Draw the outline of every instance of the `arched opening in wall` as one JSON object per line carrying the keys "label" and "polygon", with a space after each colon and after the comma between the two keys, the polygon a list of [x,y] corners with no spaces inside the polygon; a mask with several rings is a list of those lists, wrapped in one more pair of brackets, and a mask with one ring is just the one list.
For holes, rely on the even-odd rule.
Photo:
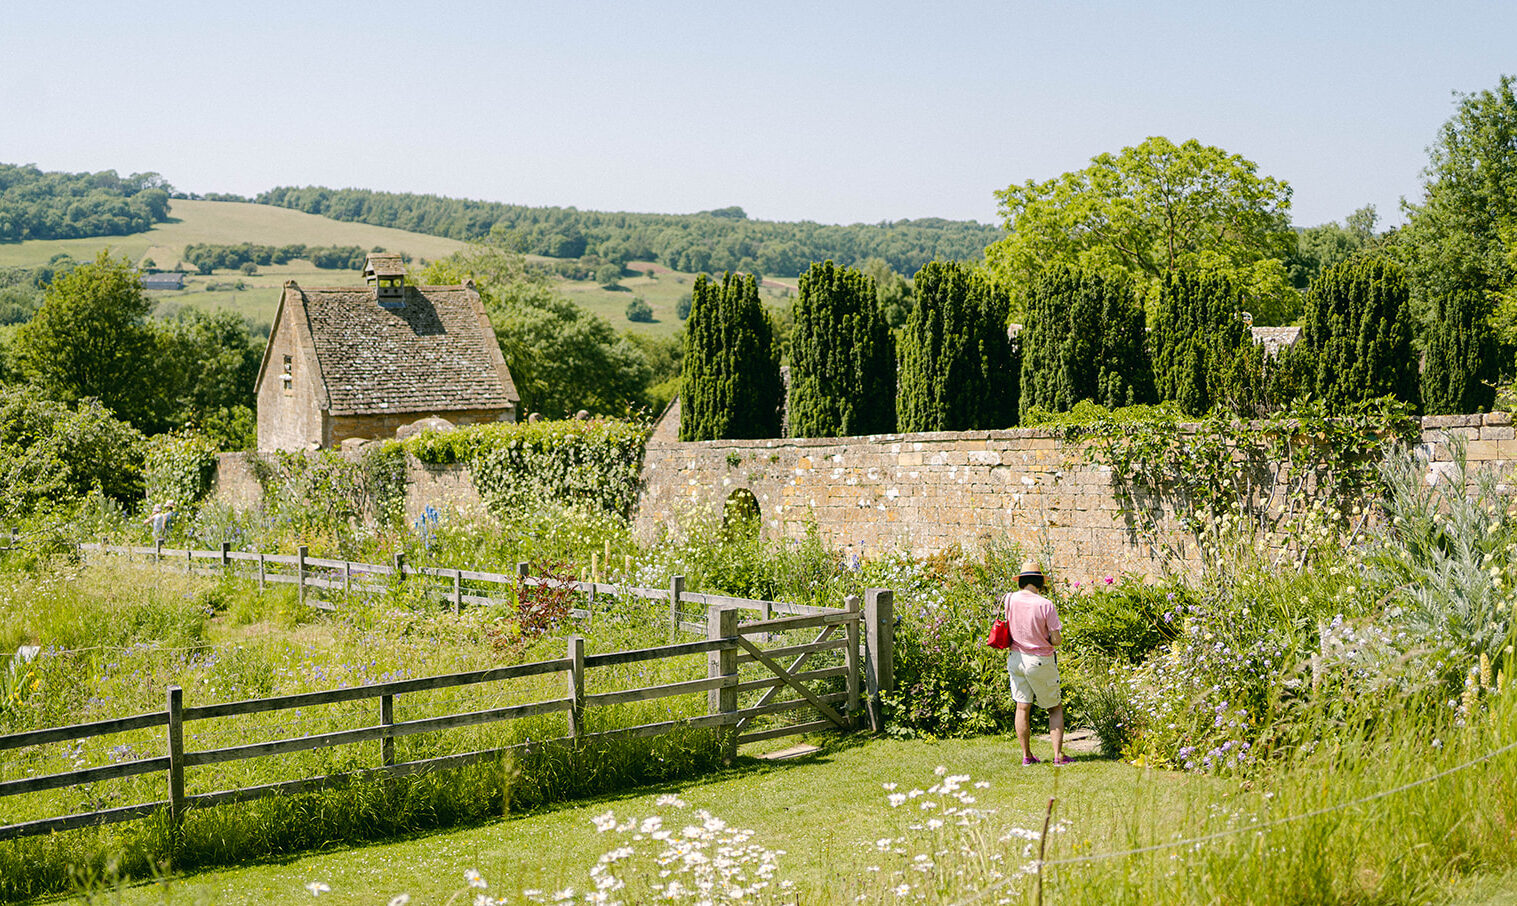
{"label": "arched opening in wall", "polygon": [[750,539],[758,537],[761,526],[761,516],[757,499],[751,491],[739,487],[728,496],[723,508],[722,523],[722,534],[729,539],[745,538]]}

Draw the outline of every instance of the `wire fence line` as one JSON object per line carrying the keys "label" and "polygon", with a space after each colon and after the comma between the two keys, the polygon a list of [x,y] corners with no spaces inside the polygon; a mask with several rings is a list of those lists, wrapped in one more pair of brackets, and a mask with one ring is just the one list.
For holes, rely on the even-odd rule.
{"label": "wire fence line", "polygon": [[[1039,874],[1045,868],[1096,862],[1197,845],[1244,833],[1256,833],[1270,828],[1331,814],[1409,791],[1492,760],[1517,749],[1517,741],[1463,763],[1417,780],[1341,803],[1245,826],[1232,828],[1203,835],[1123,850],[1052,859],[1034,863],[1033,866]],[[1018,877],[1008,877],[994,885],[956,902],[953,906],[967,906],[1003,889]]]}

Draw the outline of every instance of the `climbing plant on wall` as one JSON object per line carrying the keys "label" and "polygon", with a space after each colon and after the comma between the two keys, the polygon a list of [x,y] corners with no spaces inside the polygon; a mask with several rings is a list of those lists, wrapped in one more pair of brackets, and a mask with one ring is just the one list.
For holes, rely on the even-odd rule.
{"label": "climbing plant on wall", "polygon": [[693,285],[690,315],[686,322],[682,378],[680,439],[684,441],[780,436],[783,387],[780,378],[778,353],[769,319],[759,300],[755,277],[728,273],[719,285],[702,273]]}
{"label": "climbing plant on wall", "polygon": [[789,432],[794,437],[823,437],[889,433],[895,429],[895,348],[892,336],[877,301],[874,281],[857,269],[838,267],[831,261],[813,264],[800,278],[790,347]]}

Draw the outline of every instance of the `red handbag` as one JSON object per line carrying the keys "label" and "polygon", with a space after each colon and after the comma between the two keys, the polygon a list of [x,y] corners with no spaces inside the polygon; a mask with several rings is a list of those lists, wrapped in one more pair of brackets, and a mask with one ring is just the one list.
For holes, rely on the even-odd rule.
{"label": "red handbag", "polygon": [[1011,646],[1012,639],[1006,619],[998,618],[993,623],[989,636],[986,641],[987,646],[997,649],[1005,649]]}

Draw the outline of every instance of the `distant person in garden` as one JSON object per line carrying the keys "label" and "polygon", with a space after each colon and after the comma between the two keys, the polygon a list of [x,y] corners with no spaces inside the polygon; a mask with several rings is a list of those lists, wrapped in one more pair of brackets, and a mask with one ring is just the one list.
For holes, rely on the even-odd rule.
{"label": "distant person in garden", "polygon": [[1003,597],[1004,610],[1012,641],[1008,657],[1008,669],[1013,697],[1016,702],[1015,729],[1022,752],[1024,766],[1041,763],[1030,750],[1030,717],[1033,704],[1047,710],[1056,765],[1070,764],[1072,760],[1063,751],[1064,714],[1055,649],[1062,644],[1061,623],[1055,605],[1041,594],[1046,581],[1039,564],[1026,560],[1017,579],[1019,590]]}
{"label": "distant person in garden", "polygon": [[155,542],[164,540],[165,535],[163,525],[163,508],[161,504],[155,504],[152,509],[150,516],[143,522],[150,530],[152,538]]}
{"label": "distant person in garden", "polygon": [[167,541],[170,534],[176,513],[175,508],[175,503],[171,500],[164,504],[161,520],[160,534],[157,540]]}

